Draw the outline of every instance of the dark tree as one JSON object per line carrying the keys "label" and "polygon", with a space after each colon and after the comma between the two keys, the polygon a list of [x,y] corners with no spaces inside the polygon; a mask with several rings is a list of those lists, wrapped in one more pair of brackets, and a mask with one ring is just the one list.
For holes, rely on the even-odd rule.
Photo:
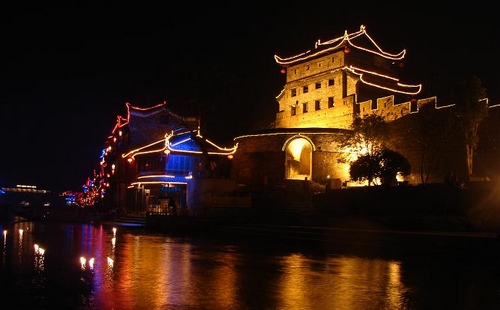
{"label": "dark tree", "polygon": [[439,96],[441,102],[454,105],[453,110],[453,124],[450,125],[456,132],[462,134],[466,145],[467,164],[468,174],[472,176],[473,170],[474,154],[477,148],[479,141],[479,128],[488,114],[488,102],[486,89],[482,84],[481,79],[474,74],[469,76],[440,79],[431,84],[431,89]]}
{"label": "dark tree", "polygon": [[404,176],[408,176],[411,171],[411,167],[408,161],[404,156],[399,153],[389,149],[384,149],[379,153],[380,175],[383,185],[392,185],[396,184],[396,178],[398,174]]}
{"label": "dark tree", "polygon": [[362,181],[367,180],[369,187],[374,181],[374,180],[380,176],[380,166],[378,160],[375,156],[366,154],[361,156],[356,160],[351,163],[349,171],[351,180],[356,181]]}
{"label": "dark tree", "polygon": [[488,114],[488,104],[486,90],[482,85],[481,80],[476,76],[472,76],[457,82],[457,96],[455,100],[457,107],[456,113],[458,122],[458,127],[464,132],[467,154],[467,165],[469,176],[473,174],[473,168],[474,154],[479,142],[479,127]]}
{"label": "dark tree", "polygon": [[407,159],[399,153],[389,149],[385,148],[372,154],[368,154],[361,156],[350,165],[350,176],[353,181],[361,181],[368,180],[368,185],[375,184],[375,179],[380,179],[383,185],[389,186],[396,184],[396,177],[398,173],[404,176],[410,175],[411,169],[410,165]]}

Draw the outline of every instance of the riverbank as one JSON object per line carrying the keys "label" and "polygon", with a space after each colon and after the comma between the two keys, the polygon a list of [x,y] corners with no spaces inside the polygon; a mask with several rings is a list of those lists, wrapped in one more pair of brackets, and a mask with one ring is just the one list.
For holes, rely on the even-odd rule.
{"label": "riverbank", "polygon": [[383,187],[364,187],[335,190],[318,193],[313,196],[313,204],[318,210],[321,217],[325,218],[324,224],[339,224],[352,218],[363,219],[375,225],[391,229],[422,230],[496,232],[500,232],[500,184],[496,182],[474,182],[463,188],[456,188],[441,184],[431,184],[424,186]]}

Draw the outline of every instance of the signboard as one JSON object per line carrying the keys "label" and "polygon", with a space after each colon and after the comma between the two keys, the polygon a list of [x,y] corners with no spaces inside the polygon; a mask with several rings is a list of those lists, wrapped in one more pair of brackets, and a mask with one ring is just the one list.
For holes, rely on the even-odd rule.
{"label": "signboard", "polygon": [[160,187],[160,192],[163,193],[179,193],[181,192],[181,188],[179,187]]}

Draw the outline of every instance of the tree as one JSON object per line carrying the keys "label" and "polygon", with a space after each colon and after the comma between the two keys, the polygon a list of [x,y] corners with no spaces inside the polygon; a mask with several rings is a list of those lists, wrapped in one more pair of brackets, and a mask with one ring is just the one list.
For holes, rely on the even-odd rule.
{"label": "tree", "polygon": [[350,172],[352,180],[368,180],[369,187],[376,178],[380,177],[379,160],[379,153],[384,149],[388,136],[388,127],[383,117],[375,114],[371,114],[364,117],[356,115],[350,127],[350,130],[344,135],[338,137],[337,141],[340,149],[345,151],[339,158],[339,162],[350,163]]}
{"label": "tree", "polygon": [[411,167],[407,159],[399,153],[387,148],[384,148],[372,154],[363,155],[351,163],[349,171],[352,180],[357,181],[362,181],[367,180],[369,187],[372,183],[374,184],[376,179],[380,179],[383,185],[389,186],[396,183],[396,177],[398,173],[404,176],[410,175]]}
{"label": "tree", "polygon": [[337,140],[340,149],[349,150],[346,154],[339,159],[343,162],[348,162],[352,160],[351,154],[358,156],[367,154],[372,155],[381,150],[382,150],[388,137],[388,130],[387,125],[383,117],[373,114],[364,117],[356,116],[355,117],[349,131],[344,135],[339,136]]}
{"label": "tree", "polygon": [[401,154],[395,151],[385,148],[378,154],[380,166],[380,176],[382,180],[382,184],[387,185],[392,185],[396,183],[396,178],[398,174],[404,176],[408,176],[411,171],[411,167],[407,159]]}
{"label": "tree", "polygon": [[465,79],[458,81],[456,89],[457,89],[457,96],[455,100],[457,107],[456,114],[458,122],[459,128],[463,131],[465,138],[467,157],[467,166],[469,176],[473,174],[473,167],[474,153],[477,148],[479,141],[479,136],[478,134],[480,125],[487,116],[488,114],[488,105],[486,89],[482,86],[482,82],[478,77],[473,75]]}
{"label": "tree", "polygon": [[359,116],[355,116],[349,132],[345,135],[339,138],[338,144],[341,149],[348,150],[340,160],[344,162],[350,162],[349,172],[352,181],[361,181],[368,180],[368,187],[375,183],[377,179],[381,180],[382,184],[389,185],[396,183],[396,174],[409,175],[410,171],[410,165],[407,159],[401,154],[390,149],[386,146],[389,138],[389,129],[383,117],[375,114],[371,114],[364,117]]}
{"label": "tree", "polygon": [[380,168],[378,160],[376,157],[366,154],[368,155],[363,155],[359,157],[354,161],[350,165],[349,171],[351,180],[356,181],[363,181],[367,180],[369,187],[374,181],[374,180],[380,176]]}

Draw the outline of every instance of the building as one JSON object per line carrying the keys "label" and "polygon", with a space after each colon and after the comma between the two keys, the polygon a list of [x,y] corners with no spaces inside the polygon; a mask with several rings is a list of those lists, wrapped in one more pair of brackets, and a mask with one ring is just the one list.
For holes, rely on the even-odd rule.
{"label": "building", "polygon": [[0,219],[7,219],[16,215],[31,219],[41,219],[46,218],[48,214],[59,209],[65,209],[68,205],[65,195],[45,189],[41,189],[34,185],[25,185],[19,184],[14,187],[0,187]]}
{"label": "building", "polygon": [[199,119],[192,117],[182,117],[171,111],[164,102],[155,106],[143,108],[126,103],[127,111],[126,117],[118,116],[117,121],[106,141],[100,164],[100,170],[95,172],[94,177],[87,182],[87,191],[92,192],[101,197],[103,211],[142,215],[147,213],[172,214],[200,214],[208,197],[231,195],[237,190],[236,183],[230,179],[230,161],[237,148],[237,144],[227,148],[218,145],[202,136]]}
{"label": "building", "polygon": [[[437,96],[423,96],[422,85],[399,81],[399,71],[404,65],[406,50],[391,54],[385,51],[368,35],[365,26],[358,31],[345,33],[337,38],[323,42],[317,41],[311,50],[289,57],[274,57],[286,79],[283,89],[276,98],[279,107],[274,128],[250,132],[234,138],[235,144],[230,147],[221,147],[205,138],[200,131],[200,121],[196,118],[179,116],[168,109],[165,103],[143,109],[127,103],[128,114],[124,117],[119,117],[106,143],[99,169],[88,182],[88,190],[102,197],[103,209],[143,214],[148,212],[171,213],[172,202],[180,210],[197,215],[205,212],[207,206],[218,205],[223,199],[231,205],[251,205],[247,197],[240,201],[227,199],[237,198],[239,189],[288,180],[314,181],[314,185],[330,183],[334,187],[361,185],[349,181],[349,164],[338,160],[344,151],[338,147],[337,138],[348,131],[355,117],[373,114],[382,116],[389,125],[391,135],[390,148],[402,154],[412,165],[412,173],[401,182],[411,184],[442,182],[447,172],[452,170],[458,175],[468,175],[467,156],[463,137],[447,126],[454,104],[439,104]],[[425,133],[425,126],[432,121],[440,134],[428,133],[424,143],[430,142],[439,147],[424,150],[418,135]]]}
{"label": "building", "polygon": [[[425,106],[442,115],[445,109],[452,109],[453,105],[438,105],[437,96],[422,98],[422,85],[400,81],[399,72],[404,65],[406,50],[395,53],[386,52],[369,36],[365,27],[361,26],[357,32],[346,32],[337,38],[323,42],[317,41],[312,49],[287,58],[275,55],[275,59],[286,79],[285,85],[276,98],[279,108],[276,115],[275,128],[250,132],[234,139],[239,146],[232,163],[232,178],[243,184],[259,184],[264,180],[309,180],[321,184],[336,180],[336,186],[353,185],[349,180],[349,165],[338,161],[341,154],[336,139],[348,130],[356,115],[363,117],[370,114],[380,115],[389,123],[393,133],[391,146],[410,161],[412,172],[404,182],[412,184],[422,183],[423,170],[419,145],[404,142],[414,142],[402,123],[417,122],[420,112]],[[441,182],[449,169],[461,175],[468,175],[463,140],[456,136],[449,138],[444,155],[436,159],[439,165],[430,170],[426,182]]]}

